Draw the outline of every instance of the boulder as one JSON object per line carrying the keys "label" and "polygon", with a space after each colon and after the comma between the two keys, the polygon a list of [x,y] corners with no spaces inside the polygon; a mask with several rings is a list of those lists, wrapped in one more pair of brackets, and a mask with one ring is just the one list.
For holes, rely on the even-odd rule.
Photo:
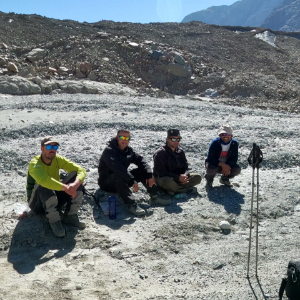
{"label": "boulder", "polygon": [[14,73],[18,73],[19,71],[17,66],[15,66],[17,65],[11,62],[10,61],[7,65],[7,67],[8,71]]}
{"label": "boulder", "polygon": [[156,70],[161,71],[165,71],[175,76],[180,77],[186,78],[191,76],[192,74],[191,66],[189,65],[183,65],[175,63],[171,63],[167,65],[160,65],[156,67]]}
{"label": "boulder", "polygon": [[33,63],[33,62],[41,60],[45,58],[46,57],[48,53],[46,49],[45,49],[38,48],[34,49],[27,54],[26,57],[29,61]]}
{"label": "boulder", "polygon": [[179,64],[184,65],[185,65],[185,60],[181,55],[177,54],[176,54],[174,58],[174,61]]}
{"label": "boulder", "polygon": [[29,78],[33,76],[35,76],[35,71],[33,67],[28,67],[26,68],[25,68],[21,70],[19,70],[18,75],[25,78]]}
{"label": "boulder", "polygon": [[231,226],[229,222],[227,221],[222,221],[219,223],[219,227],[223,230],[231,230]]}
{"label": "boulder", "polygon": [[64,75],[68,74],[69,69],[65,67],[61,66],[62,67],[59,67],[57,71],[59,73],[57,74]]}
{"label": "boulder", "polygon": [[0,77],[0,94],[22,95],[38,94],[41,93],[41,88],[36,84],[22,77],[18,76],[2,76],[4,77]]}

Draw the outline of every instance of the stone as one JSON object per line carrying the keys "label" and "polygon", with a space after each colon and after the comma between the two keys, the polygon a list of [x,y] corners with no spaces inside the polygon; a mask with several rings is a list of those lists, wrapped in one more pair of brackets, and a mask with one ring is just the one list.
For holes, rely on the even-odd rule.
{"label": "stone", "polygon": [[0,48],[3,49],[8,49],[8,46],[4,43],[0,43]]}
{"label": "stone", "polygon": [[164,55],[163,54],[163,53],[159,51],[153,50],[151,54],[150,52],[150,57],[158,60],[160,56]]}
{"label": "stone", "polygon": [[185,64],[185,59],[180,55],[176,54],[174,58],[174,60],[175,62],[180,64],[183,65]]}
{"label": "stone", "polygon": [[27,54],[26,57],[29,61],[33,63],[34,62],[44,59],[47,55],[48,53],[46,49],[36,48],[34,49]]}
{"label": "stone", "polygon": [[25,68],[21,70],[19,70],[18,75],[19,76],[26,78],[32,78],[30,77],[35,76],[36,73],[34,68],[32,67],[28,67],[26,68]]}
{"label": "stone", "polygon": [[156,70],[161,71],[165,71],[173,75],[184,78],[189,77],[192,75],[191,66],[189,65],[183,65],[185,66],[175,63],[171,63],[167,65],[160,65],[156,67]]}
{"label": "stone", "polygon": [[223,230],[231,230],[231,226],[229,222],[227,221],[222,221],[219,223],[219,227]]}
{"label": "stone", "polygon": [[215,98],[219,96],[219,95],[218,91],[217,91],[213,89],[207,89],[205,92],[205,96],[208,97]]}
{"label": "stone", "polygon": [[98,80],[99,76],[95,73],[92,71],[92,72],[88,74],[87,78],[93,81],[94,81]]}
{"label": "stone", "polygon": [[9,71],[14,73],[18,73],[19,71],[17,66],[15,66],[17,65],[11,62],[10,61],[7,65],[8,72]]}
{"label": "stone", "polygon": [[36,84],[29,80],[19,76],[4,76],[0,77],[0,94],[22,95],[38,94],[41,93],[41,88]]}
{"label": "stone", "polygon": [[108,39],[111,35],[111,34],[104,32],[97,32],[97,36],[95,36],[101,39]]}
{"label": "stone", "polygon": [[68,74],[69,69],[65,67],[61,66],[62,67],[59,67],[57,71],[59,73],[57,74],[63,75]]}
{"label": "stone", "polygon": [[48,72],[54,73],[57,72],[56,68],[49,67],[48,70]]}

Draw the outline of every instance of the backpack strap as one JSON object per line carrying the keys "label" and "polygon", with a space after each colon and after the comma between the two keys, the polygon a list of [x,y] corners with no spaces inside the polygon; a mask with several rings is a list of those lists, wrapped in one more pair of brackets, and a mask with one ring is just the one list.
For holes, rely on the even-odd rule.
{"label": "backpack strap", "polygon": [[283,294],[287,284],[287,278],[283,278],[281,284],[279,291],[279,300],[282,300]]}
{"label": "backpack strap", "polygon": [[95,193],[92,193],[88,191],[87,190],[84,185],[83,187],[83,194],[84,194],[88,196],[93,198],[95,203],[99,208],[102,212],[104,215],[104,213],[100,204],[95,195]]}

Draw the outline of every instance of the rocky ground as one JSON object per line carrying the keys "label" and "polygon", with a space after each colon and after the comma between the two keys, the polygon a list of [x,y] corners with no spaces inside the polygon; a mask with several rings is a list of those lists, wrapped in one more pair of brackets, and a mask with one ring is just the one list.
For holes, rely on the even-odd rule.
{"label": "rocky ground", "polygon": [[[248,107],[241,105],[225,104],[226,99],[196,98],[192,100],[184,96],[172,98],[159,98],[136,96],[62,94],[52,95],[17,96],[0,95],[0,162],[1,168],[0,179],[0,299],[10,300],[18,298],[27,299],[204,299],[224,300],[277,299],[279,286],[289,260],[298,258],[298,237],[300,208],[299,189],[299,114]],[[99,157],[107,141],[116,134],[117,128],[127,126],[132,132],[132,146],[152,163],[152,153],[164,142],[167,128],[174,127],[179,128],[183,137],[182,146],[185,150],[192,169],[204,175],[204,161],[210,140],[216,136],[218,126],[229,122],[234,127],[234,135],[240,142],[240,163],[243,172],[232,181],[234,186],[230,189],[220,185],[217,178],[212,189],[207,191],[203,181],[198,187],[198,192],[183,200],[172,199],[172,205],[165,207],[149,207],[147,195],[142,187],[137,196],[148,212],[145,218],[134,218],[118,198],[117,219],[113,221],[104,215],[91,197],[86,196],[79,216],[88,224],[85,230],[79,231],[67,225],[67,236],[61,239],[54,237],[44,217],[35,215],[18,221],[18,215],[26,205],[25,194],[26,173],[29,160],[39,151],[41,137],[52,133],[62,141],[59,152],[87,169],[86,188],[91,192],[95,192],[102,205],[109,195],[97,189],[97,166]],[[250,279],[246,279],[249,239],[249,231],[252,188],[252,170],[246,162],[254,141],[263,149],[264,158],[259,174],[259,223],[258,280],[255,276],[255,238],[252,242],[250,265]],[[232,231],[222,231],[219,227],[220,221],[229,221]]]}
{"label": "rocky ground", "polygon": [[95,23],[81,23],[70,20],[56,20],[34,15],[5,14],[0,12],[0,93],[20,95],[32,94],[71,93],[89,93],[98,94],[102,92],[99,83],[121,84],[131,88],[141,95],[147,95],[155,97],[172,97],[177,94],[193,98],[207,96],[228,98],[235,102],[239,101],[241,105],[298,112],[299,102],[298,84],[300,80],[299,73],[299,33],[275,32],[275,41],[272,45],[256,37],[258,33],[270,34],[263,28],[223,27],[196,22],[184,23],[152,23],[148,24],[128,23],[117,23],[109,21],[102,21]]}

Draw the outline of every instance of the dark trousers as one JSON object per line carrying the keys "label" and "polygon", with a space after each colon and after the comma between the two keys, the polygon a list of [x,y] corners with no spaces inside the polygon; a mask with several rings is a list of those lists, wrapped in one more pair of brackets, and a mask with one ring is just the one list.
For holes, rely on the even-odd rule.
{"label": "dark trousers", "polygon": [[[70,195],[62,191],[56,191],[48,189],[37,184],[35,184],[32,194],[29,200],[29,206],[34,212],[38,214],[45,213],[50,223],[53,223],[61,219],[59,212],[65,208],[65,213],[70,215],[77,214],[83,200],[83,187],[81,184],[77,190],[76,197],[72,199]],[[65,184],[70,183],[75,181],[76,177],[76,172],[71,172],[63,181]]]}
{"label": "dark trousers", "polygon": [[[114,173],[111,173],[103,179],[99,178],[98,183],[101,189],[108,192],[118,193],[123,200],[125,204],[129,206],[136,203],[135,197],[132,193],[127,183],[120,178]],[[145,170],[138,168],[129,171],[133,175],[136,182],[141,182],[147,190],[151,197],[157,194],[157,186],[153,184],[152,188],[146,185],[146,180],[149,175]]]}
{"label": "dark trousers", "polygon": [[[205,178],[210,181],[214,181],[213,180],[216,175],[217,174],[221,174],[222,170],[222,167],[213,165],[206,162],[205,165],[206,169],[206,173]],[[231,167],[231,171],[229,175],[227,176],[226,177],[230,179],[240,174],[241,170],[240,166],[236,164],[235,166]]]}

